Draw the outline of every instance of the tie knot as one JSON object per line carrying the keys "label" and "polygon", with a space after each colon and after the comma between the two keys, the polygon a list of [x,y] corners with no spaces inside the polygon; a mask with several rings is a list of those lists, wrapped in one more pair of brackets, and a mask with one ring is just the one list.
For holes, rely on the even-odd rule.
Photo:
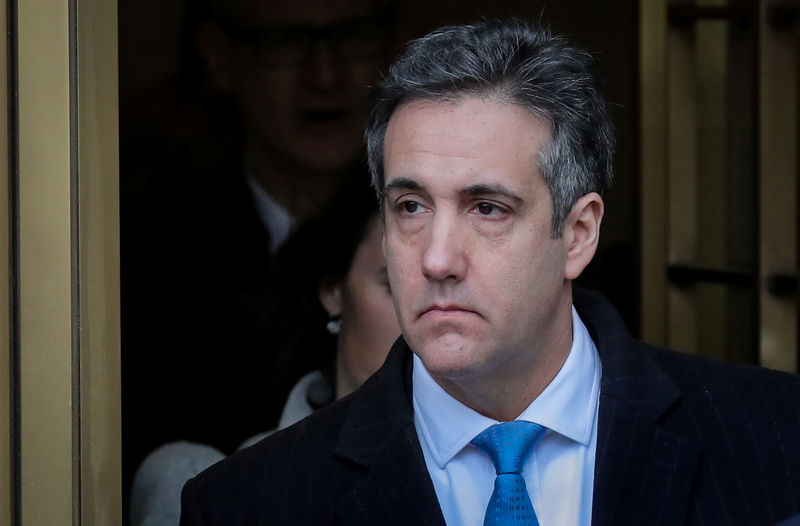
{"label": "tie knot", "polygon": [[526,421],[513,421],[490,426],[470,442],[480,450],[491,458],[497,474],[512,473],[520,474],[525,461],[546,432],[548,428]]}

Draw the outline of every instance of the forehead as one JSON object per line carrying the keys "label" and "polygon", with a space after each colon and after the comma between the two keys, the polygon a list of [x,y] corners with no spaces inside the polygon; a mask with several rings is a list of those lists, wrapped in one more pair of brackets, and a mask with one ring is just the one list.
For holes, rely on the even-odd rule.
{"label": "forehead", "polygon": [[492,179],[518,179],[519,184],[530,183],[541,177],[528,177],[540,173],[538,166],[540,152],[551,136],[550,123],[519,105],[473,97],[452,101],[415,101],[402,105],[396,109],[388,124],[384,144],[384,158],[386,183],[397,177],[418,178],[438,174],[441,180],[445,174],[468,181],[476,177]]}
{"label": "forehead", "polygon": [[378,0],[239,0],[241,15],[247,20],[258,24],[279,26],[306,25],[318,26],[330,24],[356,17],[372,14],[378,11],[380,5]]}

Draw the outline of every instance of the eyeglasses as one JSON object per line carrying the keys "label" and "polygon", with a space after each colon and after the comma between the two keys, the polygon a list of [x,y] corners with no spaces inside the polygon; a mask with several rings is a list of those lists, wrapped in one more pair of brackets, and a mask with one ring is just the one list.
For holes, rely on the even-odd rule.
{"label": "eyeglasses", "polygon": [[386,15],[356,18],[330,25],[318,27],[306,26],[243,27],[228,23],[222,25],[231,36],[241,41],[250,47],[260,64],[265,67],[276,67],[297,65],[306,61],[318,43],[325,42],[329,45],[335,57],[343,61],[355,61],[377,57],[384,53],[387,41],[386,35],[388,23]]}

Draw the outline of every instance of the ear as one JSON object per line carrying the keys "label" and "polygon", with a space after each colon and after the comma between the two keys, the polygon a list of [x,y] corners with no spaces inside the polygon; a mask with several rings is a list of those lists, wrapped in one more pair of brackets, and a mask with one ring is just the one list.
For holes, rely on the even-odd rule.
{"label": "ear", "polygon": [[577,278],[595,255],[599,240],[600,227],[604,211],[603,201],[599,194],[593,192],[583,196],[576,202],[566,220],[562,237],[566,245],[565,279],[573,280]]}
{"label": "ear", "polygon": [[318,294],[319,300],[329,317],[334,318],[341,316],[342,310],[342,288],[340,284],[335,284],[337,285],[320,287]]}
{"label": "ear", "polygon": [[203,60],[210,79],[215,89],[224,94],[230,93],[233,88],[234,69],[232,44],[227,34],[217,25],[210,23],[205,23],[198,28],[196,39],[196,43],[198,51]]}

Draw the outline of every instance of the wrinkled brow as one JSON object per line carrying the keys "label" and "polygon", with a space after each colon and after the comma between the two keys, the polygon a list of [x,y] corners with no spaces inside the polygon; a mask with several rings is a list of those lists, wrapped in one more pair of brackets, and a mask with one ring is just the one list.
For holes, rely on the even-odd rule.
{"label": "wrinkled brow", "polygon": [[[474,184],[463,188],[458,193],[464,197],[499,196],[505,197],[519,204],[523,202],[523,198],[519,196],[501,184]],[[419,190],[423,188],[419,182],[413,179],[405,177],[400,177],[385,185],[383,191],[384,198],[391,190]]]}
{"label": "wrinkled brow", "polygon": [[510,199],[517,203],[522,203],[523,199],[512,191],[500,184],[474,184],[466,187],[459,192],[465,196],[475,197],[484,196],[502,196]]}
{"label": "wrinkled brow", "polygon": [[383,189],[383,194],[385,195],[392,190],[396,189],[411,190],[418,190],[422,187],[419,182],[409,178],[404,177],[400,177],[385,185]]}
{"label": "wrinkled brow", "polygon": [[399,177],[390,183],[386,184],[383,188],[383,192],[385,193],[396,188],[399,188],[403,190],[418,190],[423,187],[418,182],[413,179],[406,177]]}

